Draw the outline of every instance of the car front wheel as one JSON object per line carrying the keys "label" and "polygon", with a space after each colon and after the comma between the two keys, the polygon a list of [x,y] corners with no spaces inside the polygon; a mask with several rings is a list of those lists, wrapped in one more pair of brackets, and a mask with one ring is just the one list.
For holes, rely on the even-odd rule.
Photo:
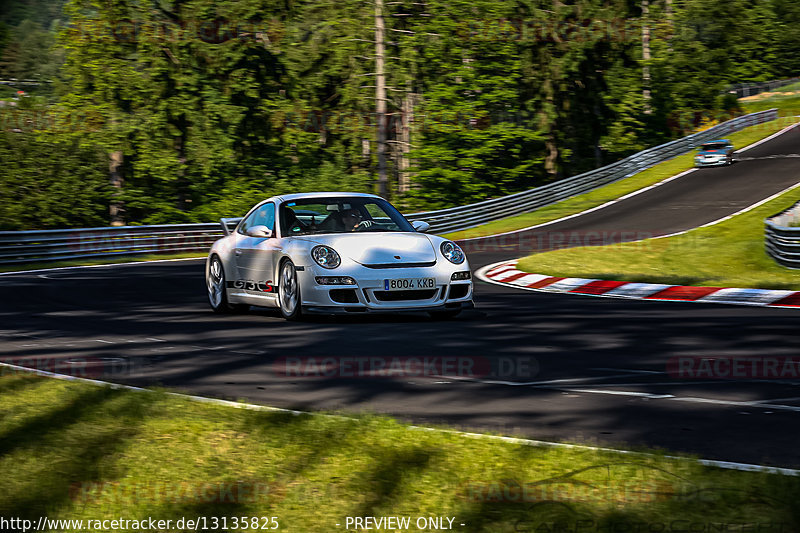
{"label": "car front wheel", "polygon": [[279,285],[279,304],[281,315],[287,320],[297,320],[301,315],[301,309],[300,288],[297,274],[295,266],[291,260],[286,260],[282,265],[280,270]]}

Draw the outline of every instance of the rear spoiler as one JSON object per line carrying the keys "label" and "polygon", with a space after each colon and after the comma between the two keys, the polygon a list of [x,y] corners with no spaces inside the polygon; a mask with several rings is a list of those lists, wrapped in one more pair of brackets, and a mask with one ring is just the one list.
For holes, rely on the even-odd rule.
{"label": "rear spoiler", "polygon": [[231,234],[231,224],[234,228],[241,221],[243,217],[236,218],[220,218],[220,224],[226,236]]}

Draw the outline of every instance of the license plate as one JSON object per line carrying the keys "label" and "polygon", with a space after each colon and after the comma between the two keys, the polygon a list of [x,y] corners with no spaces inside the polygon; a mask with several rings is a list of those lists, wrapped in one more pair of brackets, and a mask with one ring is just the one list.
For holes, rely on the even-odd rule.
{"label": "license plate", "polygon": [[399,279],[384,279],[384,290],[387,291],[410,290],[414,290],[431,289],[435,288],[435,278],[401,278]]}

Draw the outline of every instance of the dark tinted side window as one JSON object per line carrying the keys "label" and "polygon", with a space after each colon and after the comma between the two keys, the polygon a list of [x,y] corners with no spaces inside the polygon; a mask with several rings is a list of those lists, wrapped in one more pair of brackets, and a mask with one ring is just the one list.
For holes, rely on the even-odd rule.
{"label": "dark tinted side window", "polygon": [[268,202],[257,209],[246,218],[239,226],[238,233],[245,234],[248,229],[254,226],[262,225],[273,231],[274,231],[275,221],[275,206],[273,202]]}

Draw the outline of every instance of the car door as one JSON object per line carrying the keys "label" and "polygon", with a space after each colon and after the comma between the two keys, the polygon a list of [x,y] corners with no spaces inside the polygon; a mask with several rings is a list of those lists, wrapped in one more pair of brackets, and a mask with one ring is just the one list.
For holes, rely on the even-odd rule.
{"label": "car door", "polygon": [[[276,258],[280,249],[279,240],[276,235],[275,226],[275,203],[269,202],[260,206],[247,216],[237,229],[238,236],[234,250],[234,254],[237,270],[237,285],[243,289],[249,294],[264,293],[274,293],[276,284],[273,278]],[[264,226],[272,232],[271,237],[251,236],[246,232],[256,226]]]}

